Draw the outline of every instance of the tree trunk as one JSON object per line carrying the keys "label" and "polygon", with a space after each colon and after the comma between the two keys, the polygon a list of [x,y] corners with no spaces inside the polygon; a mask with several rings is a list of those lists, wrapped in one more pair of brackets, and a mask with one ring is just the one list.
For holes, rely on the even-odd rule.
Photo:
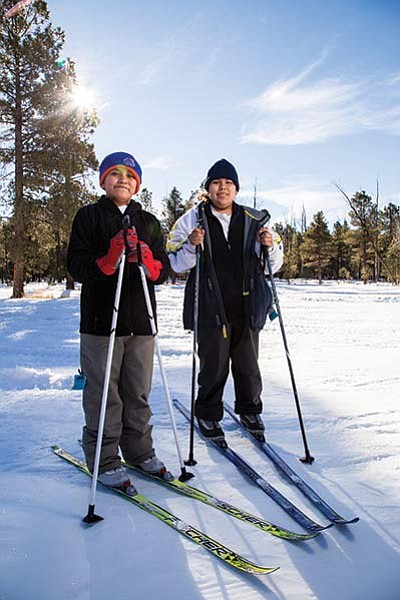
{"label": "tree trunk", "polygon": [[364,230],[363,239],[362,262],[363,274],[363,283],[366,284],[368,283],[368,279],[367,258],[367,247],[366,234]]}
{"label": "tree trunk", "polygon": [[25,235],[24,228],[24,213],[23,180],[23,154],[22,131],[22,112],[20,71],[19,48],[16,50],[16,101],[15,124],[15,203],[14,214],[15,220],[14,245],[13,298],[22,298],[24,295],[24,240]]}
{"label": "tree trunk", "polygon": [[74,285],[74,281],[71,275],[67,272],[66,277],[66,289],[69,290],[73,290],[75,289]]}

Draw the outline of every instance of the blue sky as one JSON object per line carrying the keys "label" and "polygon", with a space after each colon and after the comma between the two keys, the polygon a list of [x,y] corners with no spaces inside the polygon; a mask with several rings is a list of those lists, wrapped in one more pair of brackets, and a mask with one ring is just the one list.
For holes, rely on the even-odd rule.
{"label": "blue sky", "polygon": [[333,183],[339,183],[350,196],[361,188],[374,197],[378,178],[381,206],[389,202],[400,203],[400,2],[375,1],[271,0],[149,0],[145,2],[121,0],[115,5],[105,0],[48,0],[53,22],[66,32],[65,55],[75,60],[80,83],[95,94],[95,102],[101,121],[93,139],[99,160],[110,151],[123,150],[133,153],[143,168],[143,185],[153,191],[154,205],[160,207],[162,198],[175,184],[185,199],[202,181],[210,165],[222,156],[232,161],[240,173],[242,201],[250,203],[256,183],[259,206],[270,210],[274,220],[287,221],[297,220],[304,205],[309,223],[317,210],[323,210],[330,223],[346,217],[348,208]]}

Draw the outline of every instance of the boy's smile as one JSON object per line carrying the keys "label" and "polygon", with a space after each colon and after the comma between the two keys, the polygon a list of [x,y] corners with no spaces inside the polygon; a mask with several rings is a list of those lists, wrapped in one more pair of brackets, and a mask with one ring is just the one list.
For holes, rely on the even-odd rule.
{"label": "boy's smile", "polygon": [[108,196],[118,207],[129,203],[131,198],[135,194],[137,187],[137,182],[135,176],[126,167],[118,166],[107,175],[102,186]]}
{"label": "boy's smile", "polygon": [[212,204],[217,211],[229,214],[232,212],[232,204],[237,194],[237,190],[233,180],[221,178],[213,180],[209,185],[208,192]]}

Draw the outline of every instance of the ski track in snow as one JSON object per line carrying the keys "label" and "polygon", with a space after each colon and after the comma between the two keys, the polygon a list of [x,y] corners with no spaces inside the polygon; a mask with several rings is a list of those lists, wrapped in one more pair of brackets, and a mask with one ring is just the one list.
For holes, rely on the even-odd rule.
{"label": "ski track in snow", "polygon": [[[26,299],[10,300],[11,289],[0,285],[1,466],[0,471],[1,533],[0,544],[0,600],[129,600],[188,600],[285,599],[313,600],[397,600],[400,596],[399,554],[400,550],[400,395],[399,354],[400,288],[382,284],[292,282],[276,282],[311,453],[317,458],[310,468],[296,460],[304,453],[278,320],[268,324],[260,337],[260,364],[264,380],[264,415],[269,441],[304,479],[344,516],[359,515],[361,522],[346,528],[333,528],[316,539],[299,545],[284,542],[134,475],[135,482],[150,498],[254,561],[282,568],[275,574],[263,578],[237,573],[153,518],[104,490],[98,489],[96,506],[106,520],[86,531],[80,522],[87,508],[89,480],[48,451],[54,442],[81,456],[77,440],[81,433],[82,417],[79,392],[69,389],[79,364],[79,290],[61,299],[61,286],[28,285]],[[194,485],[273,522],[299,532],[301,528],[212,448],[196,438],[196,459]],[[171,395],[189,406],[192,357],[192,335],[182,330],[183,285],[162,285],[157,290],[159,341]],[[234,450],[249,460],[253,467],[309,515],[323,524],[324,517],[241,435],[228,415],[223,426]],[[178,475],[179,468],[156,357],[151,400],[156,451]],[[181,449],[186,458],[188,438],[187,423],[175,413]],[[224,399],[232,403],[233,385],[229,379]]]}

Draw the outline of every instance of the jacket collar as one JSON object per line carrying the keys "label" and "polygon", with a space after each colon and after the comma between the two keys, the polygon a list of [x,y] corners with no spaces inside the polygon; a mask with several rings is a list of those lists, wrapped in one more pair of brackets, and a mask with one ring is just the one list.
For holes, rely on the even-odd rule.
{"label": "jacket collar", "polygon": [[[99,198],[98,203],[107,210],[114,213],[120,213],[119,209],[115,203],[106,195],[103,195]],[[127,205],[127,209],[130,213],[136,210],[141,210],[141,204],[136,201],[131,199]]]}

